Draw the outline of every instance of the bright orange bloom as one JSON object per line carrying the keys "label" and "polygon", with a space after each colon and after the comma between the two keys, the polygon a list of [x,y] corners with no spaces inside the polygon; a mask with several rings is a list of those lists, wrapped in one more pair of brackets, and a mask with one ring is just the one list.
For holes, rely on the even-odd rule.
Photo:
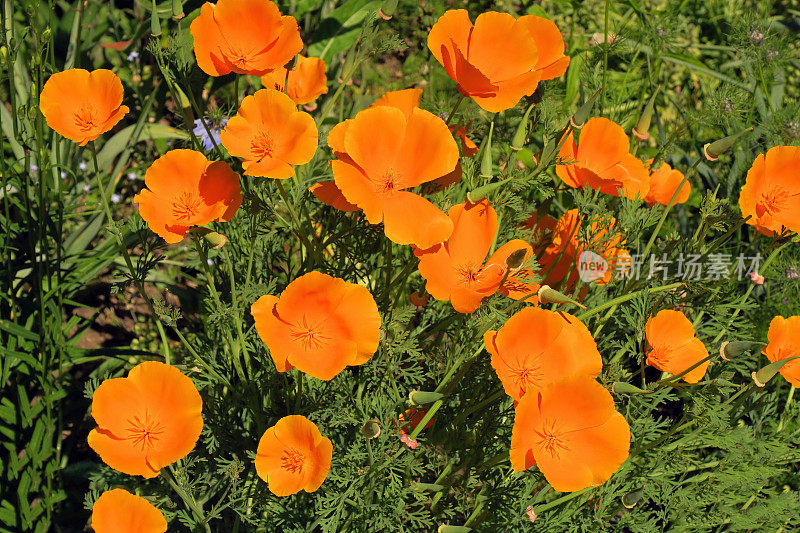
{"label": "bright orange bloom", "polygon": [[514,314],[498,331],[490,330],[484,334],[485,347],[492,356],[491,363],[509,396],[518,401],[527,393],[541,392],[547,386],[557,380],[571,376],[597,377],[602,370],[602,360],[595,341],[584,324],[575,317],[567,313],[551,311],[534,307],[528,307]]}
{"label": "bright orange bloom", "polygon": [[342,211],[349,212],[360,211],[359,207],[347,201],[333,180],[319,182],[308,188],[315,197],[325,204]]}
{"label": "bright orange bloom", "polygon": [[[412,89],[387,95],[371,107],[358,113],[355,118],[340,123],[329,132],[327,141],[337,159],[331,161],[335,182],[348,202],[362,209],[368,221],[374,225],[383,222],[386,236],[396,244],[413,244],[419,247],[428,248],[447,239],[452,231],[452,224],[449,218],[429,201],[418,195],[402,190],[435,180],[454,169],[459,157],[458,148],[444,121],[436,116],[415,106]],[[389,98],[401,100],[398,104],[378,103]]]}
{"label": "bright orange bloom", "polygon": [[800,181],[798,177],[798,168],[800,168],[800,147],[790,146],[776,146],[768,150],[766,154],[759,154],[748,173],[740,194],[739,204],[743,217],[751,217],[746,222],[754,226],[758,232],[770,236],[781,233],[786,229],[800,233]]}
{"label": "bright orange bloom", "polygon": [[448,10],[432,27],[428,37],[428,46],[436,59],[445,69],[450,78],[457,82],[460,94],[473,98],[480,107],[491,112],[499,112],[515,106],[523,96],[532,95],[541,80],[551,79],[563,75],[569,63],[569,57],[564,55],[565,46],[560,32],[552,21],[532,15],[524,16],[517,19],[507,13],[487,12],[478,16],[473,25],[466,10]]}
{"label": "bright orange bloom", "polygon": [[533,247],[521,239],[513,239],[497,249],[487,261],[487,264],[495,263],[505,268],[507,259],[514,253],[525,249],[524,259],[519,267],[511,269],[497,292],[516,300],[524,299],[533,306],[538,304],[537,292],[541,286],[533,281],[536,273],[531,268],[534,262]]}
{"label": "bright orange bloom", "polygon": [[[660,311],[655,317],[650,317],[646,324],[646,338],[650,348],[647,354],[647,364],[665,372],[675,375],[680,374],[709,355],[704,343],[696,337],[693,325],[685,315],[679,311],[665,309]],[[706,361],[681,378],[688,383],[697,383],[703,378],[710,363]]]}
{"label": "bright orange bloom", "polygon": [[95,391],[92,399],[91,414],[98,426],[89,433],[88,444],[108,466],[126,474],[152,478],[158,475],[161,469],[186,456],[194,447],[203,427],[202,410],[202,400],[193,382],[175,367],[155,361],[148,361],[135,366],[126,377],[105,380]]}
{"label": "bright orange bloom", "polygon": [[307,104],[313,101],[319,96],[328,92],[325,61],[319,58],[298,55],[296,68],[288,73],[288,91],[284,86],[287,80],[287,69],[283,66],[268,73],[261,78],[262,84],[266,87],[273,88],[280,91],[285,91],[295,104],[300,105]]}
{"label": "bright orange bloom", "polygon": [[[417,408],[413,407],[408,409],[398,416],[397,422],[399,427],[399,432],[402,433],[409,434],[413,432],[423,419],[428,412],[428,408]],[[434,418],[431,418],[422,429],[426,429],[432,426],[434,422]]]}
{"label": "bright orange bloom", "polygon": [[555,491],[571,492],[602,484],[614,474],[628,457],[630,441],[630,428],[624,417],[615,410],[614,400],[609,392],[593,379],[583,376],[574,376],[552,383],[542,390],[524,395],[516,407],[510,453],[511,464],[515,471],[523,471],[536,465]]}
{"label": "bright orange bloom", "polygon": [[261,76],[288,63],[303,47],[296,19],[291,16],[281,16],[277,6],[271,0],[219,0],[214,4],[207,2],[201,7],[200,15],[191,22],[190,31],[194,39],[194,50],[198,66],[209,76],[221,76],[231,72]]}
{"label": "bright orange bloom", "polygon": [[462,149],[462,154],[466,157],[471,157],[477,154],[478,150],[478,146],[467,136],[467,130],[464,126],[454,125],[449,126],[450,131],[458,137],[461,143]]}
{"label": "bright orange bloom", "polygon": [[223,161],[208,161],[203,153],[192,150],[178,149],[168,152],[156,160],[147,170],[145,176],[145,188],[133,198],[133,203],[138,204],[140,214],[151,229],[168,243],[177,243],[183,239],[191,227],[204,225],[214,221],[230,221],[242,203],[242,197],[238,175]]}
{"label": "bright orange bloom", "polygon": [[309,114],[298,110],[290,97],[274,89],[262,89],[243,99],[237,114],[229,120],[225,128],[220,135],[220,141],[233,157],[243,158],[244,175],[284,179],[291,178],[294,174],[293,165],[301,165],[309,162],[316,152],[318,144],[318,131],[314,120]]}
{"label": "bright orange bloom", "polygon": [[288,496],[303,490],[309,493],[316,491],[323,483],[329,471],[332,457],[332,444],[329,438],[322,436],[317,426],[305,417],[298,415],[290,415],[282,418],[273,426],[266,430],[259,442],[255,462],[256,470],[259,477],[268,483],[269,490],[277,496]]}
{"label": "bright orange bloom", "polygon": [[497,291],[505,273],[505,266],[496,263],[484,262],[494,239],[498,227],[497,213],[489,204],[488,200],[484,199],[477,203],[464,203],[450,207],[449,214],[454,229],[448,241],[427,249],[415,248],[414,253],[420,259],[419,270],[421,276],[427,280],[426,289],[435,299],[442,301],[450,301],[456,311],[463,313],[473,313],[479,306],[483,298],[490,296]]}
{"label": "bright orange bloom", "polygon": [[[648,192],[644,199],[647,204],[652,206],[656,203],[664,205],[668,205],[673,196],[685,177],[683,173],[670,167],[671,166],[664,162],[658,170],[650,169],[650,179]],[[687,180],[682,186],[680,191],[675,200],[674,204],[679,204],[687,201],[691,192],[691,185]],[[648,167],[652,163],[652,159],[647,162]]]}
{"label": "bright orange bloom", "polygon": [[59,134],[83,146],[113,128],[129,110],[128,106],[122,105],[123,87],[119,78],[110,70],[98,69],[91,72],[81,69],[70,69],[52,75],[45,84],[40,95],[39,106],[49,126]]}
{"label": "bright orange bloom", "polygon": [[375,354],[379,343],[381,319],[375,300],[366,288],[317,272],[311,272],[296,279],[287,286],[279,298],[271,295],[262,296],[251,307],[258,334],[267,345],[278,371],[285,372],[295,367],[307,374],[326,381],[338,375],[345,367],[364,364]]}
{"label": "bright orange bloom", "polygon": [[91,526],[96,533],[163,533],[167,531],[167,522],[161,512],[148,501],[125,490],[117,488],[105,492],[96,500],[92,509]]}
{"label": "bright orange bloom", "polygon": [[[768,332],[768,344],[763,350],[764,355],[772,362],[800,355],[800,316],[794,316],[787,318],[778,315],[772,319]],[[800,359],[796,359],[785,364],[780,371],[784,378],[795,387],[800,387]]]}
{"label": "bright orange bloom", "polygon": [[630,140],[621,126],[606,118],[594,117],[589,119],[580,131],[580,139],[576,144],[573,132],[569,133],[560,150],[559,156],[563,163],[556,166],[556,173],[568,186],[576,188],[588,188],[612,195],[643,199],[647,195],[649,187],[649,174],[642,161],[629,152]]}

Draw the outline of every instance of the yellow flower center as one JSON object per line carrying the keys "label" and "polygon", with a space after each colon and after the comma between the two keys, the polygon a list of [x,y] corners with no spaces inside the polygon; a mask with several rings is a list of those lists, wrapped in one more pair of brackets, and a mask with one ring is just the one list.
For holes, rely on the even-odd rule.
{"label": "yellow flower center", "polygon": [[98,126],[95,121],[95,111],[93,107],[89,105],[85,105],[74,114],[74,122],[77,128],[84,132],[88,131]]}
{"label": "yellow flower center", "polygon": [[281,467],[285,470],[297,474],[301,473],[304,465],[304,455],[292,447],[288,449],[284,450],[284,454],[281,459]]}
{"label": "yellow flower center", "polygon": [[146,411],[143,417],[135,416],[127,422],[131,425],[127,430],[129,433],[128,439],[132,440],[134,444],[140,446],[142,450],[153,447],[161,434],[165,431],[164,426],[156,420]]}
{"label": "yellow flower center", "polygon": [[251,151],[258,161],[260,161],[266,157],[271,157],[274,149],[274,143],[270,135],[264,131],[259,131],[251,138]]}
{"label": "yellow flower center", "polygon": [[189,221],[197,215],[199,211],[201,200],[199,196],[191,192],[185,191],[175,198],[172,204],[172,214],[175,219],[182,221]]}

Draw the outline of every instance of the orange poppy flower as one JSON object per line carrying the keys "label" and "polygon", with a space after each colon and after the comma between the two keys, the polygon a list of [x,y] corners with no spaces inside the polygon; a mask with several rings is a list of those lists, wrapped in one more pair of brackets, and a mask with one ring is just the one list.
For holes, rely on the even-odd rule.
{"label": "orange poppy flower", "polygon": [[[771,363],[791,357],[800,356],[800,316],[794,316],[787,318],[777,316],[772,319],[768,332],[768,345],[762,350]],[[795,387],[800,387],[800,358],[787,363],[779,370],[784,378]]]}
{"label": "orange poppy flower", "polygon": [[308,188],[315,197],[325,204],[342,211],[349,212],[360,211],[359,207],[347,201],[333,180],[319,182]]}
{"label": "orange poppy flower", "polygon": [[219,0],[214,4],[207,2],[201,7],[200,15],[191,22],[190,31],[194,39],[194,50],[198,66],[209,76],[222,76],[231,72],[261,76],[288,63],[303,47],[295,17],[281,15],[277,6],[271,0]]}
{"label": "orange poppy flower", "polygon": [[113,128],[129,110],[128,106],[122,105],[123,87],[119,78],[111,70],[99,69],[90,72],[83,69],[70,69],[52,75],[43,86],[39,101],[39,107],[47,122],[48,126],[64,137],[74,141],[83,146]]}
{"label": "orange poppy flower", "polygon": [[572,130],[560,148],[559,157],[564,162],[556,166],[556,173],[567,186],[578,188],[586,187],[612,195],[644,199],[649,189],[649,174],[642,161],[629,152],[630,142],[622,127],[607,118],[594,117],[589,119],[580,131],[580,140],[576,143]]}
{"label": "orange poppy flower", "polygon": [[614,474],[628,457],[630,441],[630,428],[624,417],[615,410],[614,400],[609,392],[593,379],[583,376],[573,376],[552,383],[542,390],[524,395],[516,407],[510,453],[511,464],[515,471],[523,471],[536,464],[555,491],[571,492],[602,484]]}
{"label": "orange poppy flower", "polygon": [[91,526],[96,533],[163,533],[167,531],[167,522],[161,512],[147,500],[122,489],[117,488],[104,492],[95,502],[92,509]]}
{"label": "orange poppy flower", "polygon": [[325,61],[319,58],[298,55],[296,68],[288,73],[288,90],[284,86],[287,80],[287,69],[283,66],[268,73],[261,78],[262,84],[266,87],[273,88],[279,91],[285,91],[295,104],[300,105],[307,104],[313,101],[319,96],[328,92]]}
{"label": "orange poppy flower", "polygon": [[242,197],[238,175],[223,161],[208,161],[203,153],[192,150],[178,149],[168,152],[156,160],[145,172],[145,188],[133,198],[133,203],[138,204],[140,214],[154,232],[171,244],[181,241],[192,226],[202,226],[213,221],[230,221],[242,203]]}
{"label": "orange poppy flower", "polygon": [[329,438],[322,436],[317,426],[305,417],[298,415],[290,415],[282,418],[265,432],[259,441],[255,461],[256,472],[260,478],[268,483],[269,490],[277,496],[288,496],[303,490],[309,493],[316,491],[323,483],[330,469],[332,457],[332,444]]}
{"label": "orange poppy flower", "polygon": [[417,107],[408,110],[390,105],[377,105],[357,113],[355,118],[339,124],[330,131],[327,141],[337,159],[331,161],[335,182],[347,201],[362,209],[368,221],[374,225],[383,222],[386,236],[396,244],[413,244],[419,247],[428,248],[447,239],[452,231],[452,224],[449,218],[429,201],[418,195],[402,190],[435,180],[454,169],[459,157],[457,145],[442,119]]}
{"label": "orange poppy flower", "polygon": [[423,307],[427,306],[430,297],[426,294],[420,294],[420,292],[415,291],[409,295],[409,300],[411,304],[417,307]]}
{"label": "orange poppy flower", "polygon": [[279,298],[271,295],[264,295],[252,305],[251,309],[259,336],[267,345],[278,371],[285,372],[295,367],[307,374],[326,381],[338,375],[345,367],[364,364],[375,354],[379,343],[381,319],[375,300],[366,288],[317,272],[311,272],[298,278],[289,284]]}
{"label": "orange poppy flower", "polygon": [[759,154],[748,173],[740,194],[739,204],[743,217],[751,217],[746,222],[754,226],[758,232],[768,236],[782,233],[786,229],[800,233],[800,181],[796,170],[800,167],[800,147],[790,146],[776,146],[768,150],[766,154]]}
{"label": "orange poppy flower", "polygon": [[[696,337],[693,325],[685,315],[679,311],[665,309],[660,311],[655,317],[650,317],[646,324],[646,338],[650,348],[647,353],[647,364],[665,372],[676,375],[683,372],[709,355],[704,343]],[[688,383],[697,383],[703,378],[710,363],[706,361],[681,378]]]}
{"label": "orange poppy flower", "polygon": [[521,250],[525,250],[525,254],[520,267],[509,270],[498,291],[499,293],[516,300],[524,299],[532,305],[538,305],[537,293],[541,285],[533,281],[536,273],[531,268],[534,262],[533,247],[521,239],[513,239],[497,249],[487,261],[487,264],[496,263],[506,269],[506,261],[512,254]]}
{"label": "orange poppy flower", "polygon": [[284,179],[291,178],[294,174],[293,165],[301,165],[309,162],[316,152],[318,144],[318,130],[312,117],[307,113],[298,110],[290,97],[274,89],[262,89],[243,99],[237,114],[229,120],[225,128],[220,135],[220,141],[233,157],[243,158],[244,175]]}
{"label": "orange poppy flower", "polygon": [[497,263],[484,262],[494,240],[498,223],[496,211],[490,206],[488,200],[484,199],[477,203],[464,203],[450,207],[449,214],[454,229],[448,241],[427,249],[415,248],[414,253],[420,259],[419,270],[421,276],[427,280],[426,289],[435,299],[442,301],[450,301],[456,311],[463,313],[473,313],[479,306],[483,298],[490,296],[498,290],[505,273],[505,266]]}
{"label": "orange poppy flower", "polygon": [[[668,206],[673,196],[685,177],[683,173],[670,167],[671,166],[664,162],[658,170],[650,169],[650,179],[648,192],[644,199],[647,204],[651,206],[657,203]],[[688,181],[682,185],[674,203],[679,204],[687,201],[691,192],[691,185]],[[652,163],[652,159],[647,161],[648,168]]]}
{"label": "orange poppy flower", "polygon": [[477,154],[478,150],[478,146],[467,135],[467,130],[464,126],[454,125],[449,125],[449,130],[459,138],[462,148],[462,154],[466,157],[471,157]]}
{"label": "orange poppy flower", "polygon": [[500,329],[487,331],[484,335],[485,347],[491,355],[491,363],[509,396],[518,401],[528,392],[540,392],[552,382],[574,375],[596,378],[602,370],[602,360],[595,341],[584,324],[568,313],[556,312],[534,307],[528,307],[513,315]]}
{"label": "orange poppy flower", "polygon": [[[411,434],[420,423],[428,412],[428,408],[415,408],[413,407],[406,410],[398,416],[397,424],[401,434]],[[422,429],[427,429],[433,425],[435,419],[431,418]]]}
{"label": "orange poppy flower", "polygon": [[126,377],[105,380],[95,391],[92,399],[91,414],[98,426],[89,433],[88,444],[108,466],[123,473],[151,478],[157,476],[162,468],[186,456],[194,447],[203,427],[201,397],[192,381],[175,367],[155,361],[148,361],[135,366]]}
{"label": "orange poppy flower", "polygon": [[564,55],[564,42],[559,30],[552,21],[532,15],[524,16],[517,19],[507,13],[487,12],[478,16],[473,25],[466,10],[448,10],[432,27],[428,37],[428,46],[435,58],[445,69],[449,77],[457,82],[458,91],[465,96],[473,98],[480,107],[491,112],[499,112],[515,106],[523,96],[532,95],[541,80],[551,79],[565,74],[570,58]]}

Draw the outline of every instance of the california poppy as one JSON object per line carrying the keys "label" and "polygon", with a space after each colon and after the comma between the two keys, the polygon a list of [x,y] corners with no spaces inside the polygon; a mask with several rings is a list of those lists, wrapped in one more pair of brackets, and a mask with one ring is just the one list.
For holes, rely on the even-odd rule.
{"label": "california poppy", "polygon": [[99,426],[89,433],[88,444],[108,466],[123,473],[151,478],[157,476],[162,468],[186,456],[194,447],[203,427],[202,410],[202,400],[193,382],[175,367],[155,361],[148,361],[135,366],[126,378],[107,379],[94,391],[90,413]]}
{"label": "california poppy", "polygon": [[329,180],[316,183],[308,189],[315,197],[325,204],[342,211],[349,212],[360,211],[359,207],[347,201],[347,200],[332,180]]}
{"label": "california poppy", "polygon": [[104,492],[95,502],[92,509],[91,526],[96,533],[163,533],[167,531],[167,522],[161,512],[147,500],[122,489],[117,488]]}
{"label": "california poppy", "polygon": [[[776,316],[771,321],[768,332],[768,344],[762,351],[772,363],[773,362],[800,355],[800,316],[794,316],[787,318]],[[784,378],[795,387],[800,387],[800,359],[796,359],[785,364],[780,371]]]}
{"label": "california poppy", "polygon": [[277,496],[288,496],[303,490],[309,493],[316,491],[323,483],[330,469],[332,457],[332,442],[322,435],[316,425],[305,417],[298,415],[290,415],[282,418],[273,426],[266,430],[259,442],[255,460],[256,471],[259,477],[268,483],[269,490]]}
{"label": "california poppy", "polygon": [[309,375],[327,381],[339,374],[345,367],[364,364],[374,355],[379,345],[381,318],[375,300],[366,288],[317,272],[311,272],[294,280],[288,285],[279,298],[271,295],[264,295],[252,305],[251,310],[259,336],[267,345],[278,371],[285,372],[295,367]]}
{"label": "california poppy", "polygon": [[463,313],[471,313],[477,309],[483,298],[490,296],[497,291],[505,273],[505,266],[497,263],[484,262],[494,240],[498,224],[497,213],[489,204],[488,200],[484,199],[476,203],[463,203],[451,207],[448,213],[454,229],[448,241],[427,249],[417,248],[413,251],[420,260],[419,269],[421,276],[427,280],[426,289],[435,299],[442,301],[450,301],[456,311]]}
{"label": "california poppy", "polygon": [[449,218],[429,201],[418,195],[403,190],[437,179],[455,168],[459,155],[457,145],[442,119],[417,107],[403,108],[390,105],[376,105],[357,114],[355,118],[342,122],[330,131],[327,140],[337,159],[331,162],[335,182],[348,202],[361,208],[370,224],[383,223],[386,236],[396,244],[413,244],[419,247],[428,248],[447,239],[452,231],[452,224]]}
{"label": "california poppy", "polygon": [[[428,408],[417,408],[413,407],[406,410],[401,414],[398,417],[397,423],[401,434],[409,434],[413,432],[420,423],[421,423],[428,411]],[[433,418],[431,418],[422,429],[426,429],[432,426],[434,422]]]}
{"label": "california poppy", "polygon": [[202,153],[193,150],[179,149],[169,151],[152,163],[145,173],[145,188],[133,198],[133,203],[138,204],[140,214],[151,229],[168,243],[176,243],[183,239],[191,227],[204,225],[214,221],[230,221],[242,203],[242,197],[238,175],[223,161],[208,161]]}
{"label": "california poppy", "polygon": [[528,307],[516,313],[497,331],[489,330],[484,335],[485,348],[492,355],[491,363],[509,396],[518,401],[527,393],[539,392],[552,382],[574,375],[596,378],[602,370],[602,360],[594,340],[585,325],[575,317],[567,313],[551,311],[535,307]]}
{"label": "california poppy", "polygon": [[232,156],[242,158],[245,175],[266,177],[278,179],[288,179],[294,175],[293,165],[301,165],[309,162],[317,150],[318,142],[318,130],[312,117],[307,113],[297,110],[295,104],[289,96],[274,89],[262,89],[243,99],[236,116],[230,118],[220,137],[222,143]]}
{"label": "california poppy", "polygon": [[[687,201],[691,192],[691,184],[687,181],[681,185],[684,179],[684,174],[678,170],[672,168],[667,163],[663,163],[658,170],[650,169],[650,178],[648,192],[644,199],[647,204],[652,206],[656,203],[664,205],[668,205],[679,186],[681,186],[680,191],[676,197],[674,204],[679,204]],[[648,163],[648,165],[652,163],[651,159]]]}
{"label": "california poppy", "polygon": [[269,0],[218,0],[215,4],[207,2],[201,6],[200,15],[191,22],[190,31],[194,39],[194,50],[198,66],[209,76],[221,76],[231,72],[261,76],[288,63],[303,47],[296,19],[291,16],[281,16],[277,5]]}
{"label": "california poppy", "polygon": [[520,239],[514,239],[499,247],[486,262],[495,263],[506,268],[508,260],[512,254],[525,252],[518,268],[507,268],[508,271],[498,291],[499,293],[516,300],[524,299],[527,303],[535,305],[539,302],[536,294],[541,286],[533,280],[537,273],[532,269],[535,259],[532,245]]}
{"label": "california poppy", "polygon": [[428,37],[428,46],[435,58],[445,69],[449,77],[457,82],[458,91],[465,96],[473,98],[480,107],[491,112],[499,112],[515,106],[522,97],[533,94],[540,81],[555,78],[565,73],[570,59],[564,55],[565,46],[560,32],[552,21],[532,15],[524,16],[517,19],[507,13],[487,12],[478,16],[473,25],[466,10],[449,10],[433,25]]}
{"label": "california poppy", "polygon": [[[263,86],[285,92],[297,105],[309,104],[321,95],[328,92],[325,61],[319,58],[298,55],[295,69],[288,72],[284,66],[271,71],[261,78]],[[284,86],[288,79],[288,88]]]}
{"label": "california poppy", "polygon": [[562,161],[556,168],[556,173],[567,186],[577,188],[590,188],[610,195],[644,199],[649,190],[649,174],[642,161],[629,152],[630,141],[623,128],[611,120],[600,117],[594,117],[589,119],[580,131],[580,137],[577,143],[571,130],[560,149],[559,156]]}
{"label": "california poppy", "polygon": [[39,106],[49,126],[59,134],[84,146],[115,126],[129,110],[128,106],[122,105],[123,87],[119,78],[111,70],[99,69],[90,72],[83,69],[70,69],[52,75],[45,84],[40,95]]}
{"label": "california poppy", "polygon": [[[679,311],[663,309],[654,317],[650,317],[646,324],[646,337],[649,347],[647,354],[647,364],[665,372],[676,375],[685,371],[709,355],[704,343],[696,337],[693,325],[685,315]],[[706,361],[682,377],[687,383],[698,383],[706,373],[709,363]]]}
{"label": "california poppy", "polygon": [[524,395],[516,407],[511,443],[510,456],[512,466],[515,471],[523,471],[536,465],[555,491],[572,492],[599,485],[608,480],[628,457],[630,442],[630,428],[624,417],[616,411],[612,396],[607,390],[593,379],[583,376],[573,376],[552,383],[541,390]]}
{"label": "california poppy", "polygon": [[797,169],[800,168],[800,147],[790,146],[776,146],[768,150],[766,154],[759,154],[748,173],[740,194],[739,204],[743,217],[750,217],[746,222],[754,226],[758,232],[770,236],[781,233],[787,229],[796,232],[800,232],[800,182]]}

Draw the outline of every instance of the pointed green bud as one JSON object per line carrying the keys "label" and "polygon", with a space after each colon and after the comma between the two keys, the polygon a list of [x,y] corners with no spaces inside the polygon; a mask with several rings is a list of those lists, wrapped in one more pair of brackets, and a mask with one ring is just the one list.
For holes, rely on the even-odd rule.
{"label": "pointed green bud", "polygon": [[151,23],[151,34],[154,36],[161,36],[162,30],[160,20],[158,14],[156,2],[155,0],[152,0]]}
{"label": "pointed green bud", "polygon": [[466,526],[459,526],[449,525],[443,524],[438,527],[437,532],[440,533],[470,533],[473,529]]}
{"label": "pointed green bud", "polygon": [[182,19],[185,15],[183,8],[183,4],[182,0],[172,0],[172,15],[173,19],[178,20]]}
{"label": "pointed green bud", "polygon": [[614,382],[611,387],[611,391],[616,394],[647,394],[653,392],[649,390],[644,390],[634,386],[626,382]]}
{"label": "pointed green bud", "polygon": [[661,85],[659,85],[651,96],[642,113],[636,126],[632,129],[632,133],[641,140],[647,140],[649,137],[649,130],[654,110],[654,104],[656,97],[661,89]]}
{"label": "pointed green bud", "polygon": [[529,116],[534,107],[533,104],[529,106],[519,124],[512,140],[511,146],[512,150],[518,151],[524,147],[526,141]]}
{"label": "pointed green bud", "polygon": [[466,196],[467,200],[472,203],[476,203],[485,198],[501,186],[509,182],[512,178],[507,178],[507,179],[487,184],[468,192]]}
{"label": "pointed green bud", "polygon": [[751,374],[751,375],[756,386],[763,388],[780,370],[784,365],[793,360],[800,358],[800,356],[793,356],[772,363]]}
{"label": "pointed green bud", "polygon": [[642,496],[644,491],[643,492],[643,487],[636,490],[630,492],[624,495],[621,499],[623,504],[627,509],[631,509],[638,503]]}
{"label": "pointed green bud", "polygon": [[381,428],[379,422],[376,420],[369,420],[362,426],[361,431],[362,435],[371,440],[377,438],[381,432]]}
{"label": "pointed green bud", "polygon": [[227,238],[223,235],[205,227],[200,226],[192,228],[191,232],[203,238],[212,249],[221,249],[227,242]]}
{"label": "pointed green bud", "polygon": [[723,138],[705,145],[703,151],[706,158],[710,161],[717,161],[720,155],[728,151],[739,139],[739,138],[753,130],[755,128],[751,127],[732,135]]}
{"label": "pointed green bud", "polygon": [[396,9],[399,0],[384,0],[384,1],[379,9],[379,15],[382,19],[387,20],[391,19]]}
{"label": "pointed green bud", "polygon": [[588,120],[591,114],[591,111],[598,96],[603,89],[603,87],[601,87],[576,111],[570,119],[570,123],[574,129],[580,129]]}
{"label": "pointed green bud", "polygon": [[412,390],[409,394],[409,401],[413,404],[422,406],[433,403],[439,400],[445,396],[440,393],[436,392],[432,392]]}
{"label": "pointed green bud", "polygon": [[721,344],[719,353],[721,358],[726,361],[729,361],[740,356],[744,353],[759,349],[759,350],[766,345],[762,342],[746,341],[726,341]]}
{"label": "pointed green bud", "polygon": [[480,171],[481,177],[490,178],[493,176],[492,154],[492,137],[494,124],[494,120],[490,124],[490,130],[483,149],[482,159]]}
{"label": "pointed green bud", "polygon": [[562,293],[553,289],[547,285],[542,285],[537,293],[540,303],[573,304],[586,311],[587,307]]}

